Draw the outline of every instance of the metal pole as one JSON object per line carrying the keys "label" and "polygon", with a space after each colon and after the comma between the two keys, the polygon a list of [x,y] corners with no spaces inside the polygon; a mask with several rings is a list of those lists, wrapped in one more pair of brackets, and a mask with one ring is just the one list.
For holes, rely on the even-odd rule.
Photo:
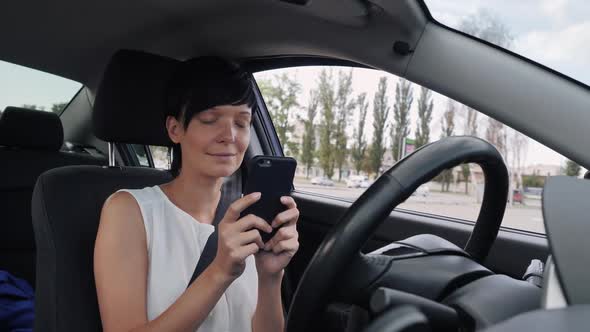
{"label": "metal pole", "polygon": [[114,167],[115,165],[115,150],[114,143],[110,142],[108,144],[108,151],[109,167]]}

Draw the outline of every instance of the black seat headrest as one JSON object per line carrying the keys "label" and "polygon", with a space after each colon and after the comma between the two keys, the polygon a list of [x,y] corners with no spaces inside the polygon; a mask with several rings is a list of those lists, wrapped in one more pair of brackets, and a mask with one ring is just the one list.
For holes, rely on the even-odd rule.
{"label": "black seat headrest", "polygon": [[94,134],[99,138],[105,141],[110,142],[168,146],[172,145],[165,128],[165,94],[168,83],[179,61],[169,58],[137,51],[121,50],[114,54],[106,68],[96,96],[92,118]]}
{"label": "black seat headrest", "polygon": [[0,114],[0,145],[4,146],[43,150],[59,150],[63,143],[63,127],[58,115],[52,112],[42,111],[9,106]]}

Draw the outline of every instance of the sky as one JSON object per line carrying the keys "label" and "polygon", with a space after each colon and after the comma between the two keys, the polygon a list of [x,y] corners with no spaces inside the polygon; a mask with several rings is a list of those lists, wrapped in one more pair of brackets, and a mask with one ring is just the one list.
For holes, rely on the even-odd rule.
{"label": "sky", "polygon": [[[462,20],[483,10],[491,14],[508,28],[514,39],[512,50],[533,60],[563,73],[590,86],[590,1],[581,0],[425,0],[435,20],[458,29]],[[70,101],[82,84],[50,74],[0,61],[0,110],[11,105],[34,104],[49,108],[53,103]],[[353,70],[353,96],[365,91],[370,102],[366,131],[372,134],[371,121],[372,99],[379,77],[386,74],[359,68]],[[526,157],[526,164],[548,164],[559,165],[564,163],[563,157],[538,143],[530,140]],[[289,70],[303,86],[300,102],[305,105],[309,91],[316,86],[319,68],[295,68]],[[446,97],[434,93],[435,106],[432,137],[440,136],[440,119],[446,103]],[[387,74],[390,94],[389,100],[393,105],[394,91],[397,77]],[[416,125],[417,112],[414,108],[411,113],[412,122],[411,127],[413,136]],[[414,85],[414,107],[416,106],[419,93],[418,86]],[[268,77],[273,73],[261,73],[257,77]]]}
{"label": "sky", "polygon": [[25,104],[41,106],[49,110],[53,103],[65,102],[69,102],[71,99],[80,88],[81,84],[74,81],[40,71],[6,62],[0,61],[0,110],[2,110],[7,106],[21,106]]}

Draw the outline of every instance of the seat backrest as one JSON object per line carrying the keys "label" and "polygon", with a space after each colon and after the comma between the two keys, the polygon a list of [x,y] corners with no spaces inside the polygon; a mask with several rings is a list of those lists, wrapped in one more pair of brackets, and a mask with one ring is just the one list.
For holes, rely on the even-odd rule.
{"label": "seat backrest", "polygon": [[[171,181],[169,172],[147,168],[131,167],[90,167],[77,166],[54,169],[39,176],[33,195],[33,222],[38,255],[37,266],[38,271],[36,284],[35,331],[101,331],[101,324],[93,271],[93,252],[102,206],[109,195],[120,189],[142,188]],[[97,137],[108,142],[170,146],[170,141],[164,128],[165,119],[164,106],[165,86],[177,61],[132,51],[123,51],[116,54],[108,65],[96,96],[93,114],[93,129]],[[241,190],[241,179],[238,172],[224,183],[222,190]]]}
{"label": "seat backrest", "polygon": [[[33,205],[32,209],[37,249],[37,281],[35,310],[36,314],[35,331],[102,331],[93,271],[93,253],[102,205],[109,195],[120,189],[136,189],[161,184],[171,180],[171,174],[166,171],[140,167],[131,167],[115,168],[91,166],[73,166],[54,169],[43,174],[39,178],[33,194]],[[230,191],[241,191],[240,171],[235,173],[222,187],[223,197],[232,196],[224,194]]]}
{"label": "seat backrest", "polygon": [[35,247],[31,216],[31,201],[33,189],[38,176],[42,173],[53,168],[69,165],[103,165],[107,163],[106,158],[99,158],[89,155],[59,151],[63,143],[63,131],[61,121],[56,114],[49,112],[12,107],[8,107],[1,113],[0,120],[0,223],[2,229],[0,233],[0,269],[26,280],[33,286],[35,282]]}
{"label": "seat backrest", "polygon": [[94,280],[93,267],[93,253],[102,205],[108,196],[120,189],[135,189],[165,183],[171,179],[169,172],[146,168],[115,168],[91,166],[74,166],[54,169],[41,175],[34,190],[32,211],[37,249],[37,275],[35,313],[35,331],[101,331],[100,317]]}

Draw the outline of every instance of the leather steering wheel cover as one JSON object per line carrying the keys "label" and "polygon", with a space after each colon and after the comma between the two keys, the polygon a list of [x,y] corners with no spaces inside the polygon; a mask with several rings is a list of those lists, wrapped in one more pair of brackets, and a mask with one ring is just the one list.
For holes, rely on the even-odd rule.
{"label": "leather steering wheel cover", "polygon": [[443,170],[465,163],[476,163],[480,165],[485,175],[485,188],[483,200],[478,218],[465,249],[478,263],[485,259],[498,233],[506,206],[508,191],[508,172],[501,156],[494,146],[480,138],[465,136],[453,136],[424,146],[398,162],[386,172],[354,202],[341,219],[328,234],[312,258],[298,285],[288,316],[287,331],[308,330],[313,317],[324,308],[337,278],[360,252],[363,245],[389,215],[394,208],[405,200],[422,184],[432,179]]}

